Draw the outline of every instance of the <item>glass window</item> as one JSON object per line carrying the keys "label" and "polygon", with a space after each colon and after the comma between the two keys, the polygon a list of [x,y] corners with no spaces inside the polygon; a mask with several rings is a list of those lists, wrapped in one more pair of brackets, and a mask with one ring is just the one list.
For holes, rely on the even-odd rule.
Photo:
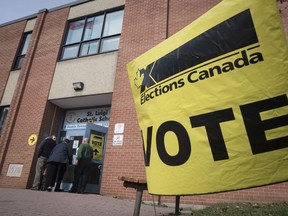
{"label": "glass window", "polygon": [[81,56],[89,55],[94,54],[96,54],[98,49],[99,43],[99,41],[95,41],[93,42],[89,42],[82,44],[80,55]]}
{"label": "glass window", "polygon": [[103,24],[104,15],[99,16],[90,18],[87,19],[87,21],[85,31],[84,37],[84,41],[94,39],[100,38]]}
{"label": "glass window", "polygon": [[25,55],[27,52],[28,48],[31,38],[32,33],[28,33],[30,34],[26,34],[26,36],[24,42],[23,48],[21,52],[21,55]]}
{"label": "glass window", "polygon": [[65,42],[66,46],[67,44],[71,44],[76,43],[81,41],[81,39],[85,23],[85,19],[73,22],[72,22],[69,24],[67,37]]}
{"label": "glass window", "polygon": [[71,21],[68,25],[66,36],[62,49],[60,60],[62,60],[74,58],[96,54],[104,52],[114,51],[119,49],[119,44],[124,12],[123,10],[116,11],[107,13],[99,14],[96,16],[91,16],[75,21]]}
{"label": "glass window", "polygon": [[118,49],[119,45],[120,37],[114,37],[116,38],[111,38],[103,39],[102,42],[100,52],[105,52],[112,51]]}
{"label": "glass window", "polygon": [[0,107],[0,136],[2,133],[5,121],[6,118],[9,110],[9,107]]}
{"label": "glass window", "polygon": [[104,31],[103,36],[107,36],[112,35],[119,34],[121,33],[123,17],[123,10],[121,11],[119,11],[107,14],[106,20],[105,23]]}
{"label": "glass window", "polygon": [[15,65],[15,69],[20,69],[22,67],[24,59],[25,56],[21,56],[17,57]]}
{"label": "glass window", "polygon": [[14,64],[13,69],[21,69],[21,68],[23,64],[24,58],[27,52],[30,41],[31,40],[32,32],[29,32],[24,34],[22,39],[21,42],[20,46],[17,53],[17,56],[16,56]]}
{"label": "glass window", "polygon": [[77,57],[78,53],[79,45],[73,45],[75,46],[71,46],[65,47],[63,48],[62,57],[62,59],[66,59],[73,58]]}

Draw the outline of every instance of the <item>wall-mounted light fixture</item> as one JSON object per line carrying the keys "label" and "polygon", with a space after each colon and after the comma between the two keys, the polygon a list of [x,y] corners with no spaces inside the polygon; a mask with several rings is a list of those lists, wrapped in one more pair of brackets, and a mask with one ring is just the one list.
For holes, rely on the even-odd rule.
{"label": "wall-mounted light fixture", "polygon": [[84,83],[82,82],[76,82],[74,83],[73,84],[73,88],[75,91],[79,91],[83,90],[84,87]]}

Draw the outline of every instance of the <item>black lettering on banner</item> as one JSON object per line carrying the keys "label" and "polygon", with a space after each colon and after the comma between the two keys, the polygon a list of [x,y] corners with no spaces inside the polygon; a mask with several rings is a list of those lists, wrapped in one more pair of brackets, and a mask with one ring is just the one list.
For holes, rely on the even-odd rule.
{"label": "black lettering on banner", "polygon": [[[222,22],[196,37],[157,60],[148,65],[144,68],[140,70],[140,75],[144,77],[141,86],[141,94],[147,89],[163,80],[187,69],[203,63],[207,61],[250,45],[258,43],[258,39],[250,10],[248,9],[237,14]],[[239,68],[244,66],[247,62],[240,61],[235,63]]]}
{"label": "black lettering on banner", "polygon": [[141,100],[140,98],[141,104],[141,105],[145,103],[147,101],[152,100],[152,99],[162,95],[179,88],[183,87],[185,84],[183,78],[182,78],[177,81],[175,81],[169,84],[162,86],[160,85],[155,88],[149,92],[148,91],[142,94],[141,95]]}
{"label": "black lettering on banner", "polygon": [[[189,73],[187,77],[188,82],[191,83],[196,83],[196,82],[210,78],[220,74],[229,72],[235,70],[235,68],[241,68],[245,66],[249,66],[251,64],[255,64],[264,60],[262,53],[258,52],[253,53],[249,55],[249,59],[248,60],[247,51],[243,49],[240,53],[241,55],[237,57],[233,62],[230,57],[234,56],[239,55],[239,52],[236,52],[230,55],[216,60],[203,65],[193,69],[193,71],[186,71],[189,72]],[[225,62],[221,64],[223,65],[217,65],[207,68],[203,67],[213,63],[217,63],[218,61],[225,60],[225,59],[229,59]],[[259,47],[260,46],[256,46],[252,48],[254,49]],[[201,69],[199,72],[196,70]]]}
{"label": "black lettering on banner", "polygon": [[[265,120],[261,120],[260,113],[266,111],[288,106],[288,102],[286,94],[276,97],[239,106],[242,114],[244,123],[253,155],[276,150],[288,147],[288,135],[278,138],[270,140],[266,140],[265,131],[288,125],[288,114]],[[190,156],[192,151],[192,147],[188,132],[182,124],[176,121],[166,121],[159,126],[156,135],[156,145],[159,157],[162,161],[164,163],[169,166],[178,166],[186,163]],[[189,117],[192,129],[193,128],[205,126],[209,143],[214,161],[217,161],[229,159],[227,150],[221,129],[220,124],[227,121],[235,120],[232,108],[225,109]],[[176,135],[178,142],[179,150],[176,155],[172,156],[167,153],[165,146],[165,136],[167,132],[171,132]],[[145,166],[150,166],[150,162],[153,126],[147,127],[146,152],[143,144]],[[142,131],[141,130],[143,143],[145,143],[144,140]]]}
{"label": "black lettering on banner", "polygon": [[220,123],[223,122],[233,120],[235,119],[232,108],[222,110],[213,112],[190,117],[190,121],[192,128],[198,127],[205,126],[207,133],[208,138],[214,161],[224,160],[229,158],[225,144],[222,132],[221,131]]}
{"label": "black lettering on banner", "polygon": [[141,130],[142,139],[143,143],[143,147],[144,157],[145,166],[150,166],[150,161],[151,149],[152,135],[153,127],[151,126],[147,128],[147,149],[145,152],[144,143],[143,133]]}
{"label": "black lettering on banner", "polygon": [[265,130],[274,129],[278,127],[287,126],[288,124],[288,114],[274,118],[265,120],[262,121],[259,113],[265,111],[287,106],[288,104],[287,96],[285,94],[276,97],[240,106],[243,118],[250,144],[253,154],[258,154],[280,149],[288,147],[288,136],[286,136],[270,140],[267,140],[265,134]]}
{"label": "black lettering on banner", "polygon": [[[189,158],[191,153],[191,145],[188,133],[187,132],[183,125],[178,122],[174,121],[167,121],[160,125],[157,132],[156,139],[158,153],[160,158],[166,165],[175,166],[181,165],[185,163]],[[177,137],[178,141],[177,145],[179,145],[179,149],[178,153],[174,156],[169,155],[166,150],[165,145],[164,137],[167,132],[173,132]]]}

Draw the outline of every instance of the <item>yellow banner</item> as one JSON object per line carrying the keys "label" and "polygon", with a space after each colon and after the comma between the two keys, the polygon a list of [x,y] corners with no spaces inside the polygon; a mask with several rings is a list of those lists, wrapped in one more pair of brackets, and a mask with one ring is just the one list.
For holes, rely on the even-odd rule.
{"label": "yellow banner", "polygon": [[102,160],[103,150],[104,141],[104,137],[99,135],[93,134],[91,133],[90,137],[90,141],[89,143],[90,145],[93,149],[93,160]]}
{"label": "yellow banner", "polygon": [[147,180],[149,193],[165,195],[203,194],[244,188],[274,183],[288,180],[288,102],[287,98],[288,82],[288,49],[277,6],[275,0],[224,0],[198,19],[174,35],[142,55],[130,62],[127,66],[129,77],[143,139]]}

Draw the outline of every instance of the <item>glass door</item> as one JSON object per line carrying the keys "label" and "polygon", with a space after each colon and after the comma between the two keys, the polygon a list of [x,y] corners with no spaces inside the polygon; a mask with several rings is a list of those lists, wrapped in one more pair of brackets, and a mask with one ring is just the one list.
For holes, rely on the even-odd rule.
{"label": "glass door", "polygon": [[91,163],[90,170],[89,174],[90,174],[87,186],[85,192],[90,193],[94,193],[99,194],[100,192],[102,175],[102,171],[105,153],[106,141],[106,136],[108,128],[101,126],[93,124],[87,124],[85,136],[89,138],[89,143],[90,145],[93,149],[93,159]]}

